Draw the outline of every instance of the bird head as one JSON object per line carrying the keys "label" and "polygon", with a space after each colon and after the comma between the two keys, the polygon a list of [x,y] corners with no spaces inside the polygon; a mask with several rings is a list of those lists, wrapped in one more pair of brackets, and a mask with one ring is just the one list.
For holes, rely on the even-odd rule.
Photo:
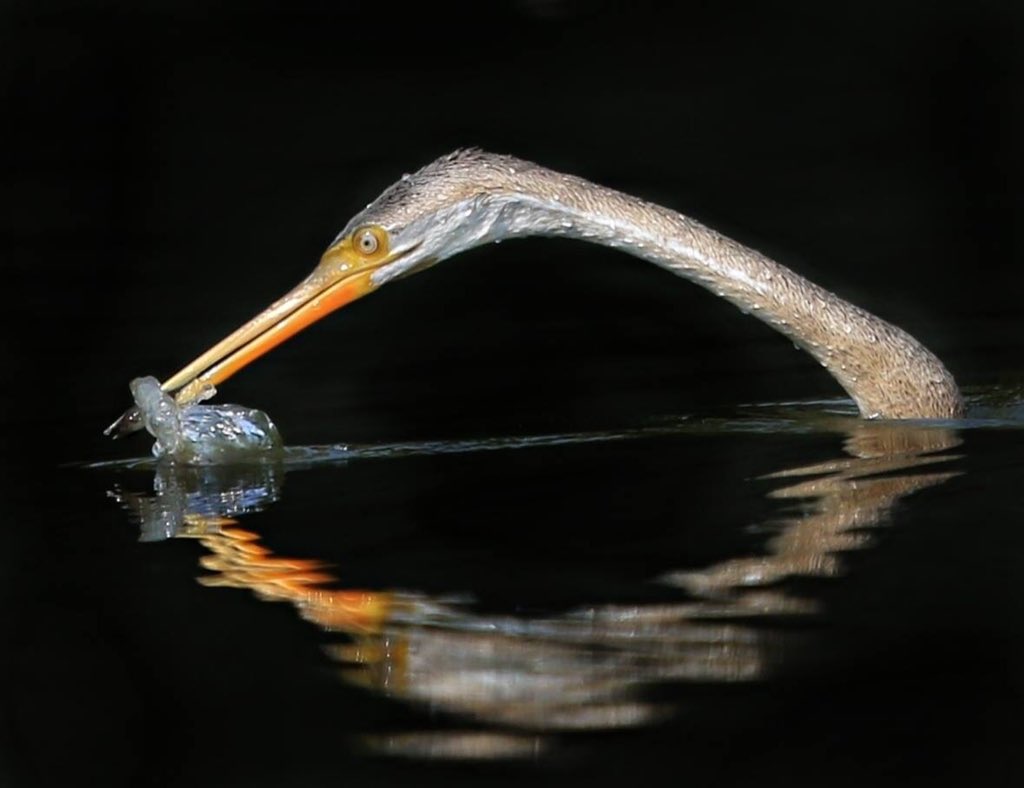
{"label": "bird head", "polygon": [[[161,388],[174,393],[180,405],[202,398],[206,392],[315,321],[373,291],[388,281],[420,271],[439,261],[469,248],[516,234],[521,230],[515,195],[517,178],[538,166],[517,159],[472,149],[456,151],[397,181],[351,220],[325,251],[312,273],[291,291],[166,380]],[[140,429],[141,421],[131,408],[105,431],[116,436]]]}

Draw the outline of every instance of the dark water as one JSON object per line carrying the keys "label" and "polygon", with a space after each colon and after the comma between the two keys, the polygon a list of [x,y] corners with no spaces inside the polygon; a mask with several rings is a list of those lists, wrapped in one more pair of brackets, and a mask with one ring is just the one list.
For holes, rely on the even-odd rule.
{"label": "dark water", "polygon": [[[430,8],[384,23],[373,4],[344,12],[332,4],[13,7],[3,28],[7,152],[0,230],[5,275],[3,516],[0,537],[4,654],[0,772],[4,785],[157,785],[617,784],[666,778],[681,784],[1012,784],[1024,777],[1024,377],[1020,197],[1012,174],[1021,162],[1020,20],[1009,4],[950,14],[866,3],[844,13],[809,4],[743,17],[731,9],[522,2],[499,6],[494,23],[472,27],[473,7]],[[344,220],[402,172],[466,143],[517,153],[685,210],[910,330],[943,358],[970,395],[969,419],[936,425],[861,423],[818,366],[772,332],[692,285],[630,258],[579,243],[537,240],[481,249],[387,288],[307,331],[222,387],[222,398],[268,410],[292,448],[281,463],[199,469],[153,465],[144,438],[112,445],[98,433],[128,403],[127,380],[174,370],[303,277]]]}
{"label": "dark water", "polygon": [[[577,434],[525,441],[468,441],[290,451],[282,464],[195,468],[137,463],[60,469],[50,477],[60,497],[35,506],[50,547],[24,590],[14,641],[20,678],[12,693],[18,759],[41,774],[69,767],[110,780],[182,784],[320,784],[343,778],[378,784],[434,777],[458,783],[573,778],[606,785],[673,767],[697,780],[859,783],[880,776],[897,780],[953,774],[963,779],[999,779],[1019,773],[1022,651],[1019,504],[1023,436],[1020,399],[1014,407],[977,408],[989,418],[943,427],[864,423],[825,404],[744,409],[733,419],[688,417],[624,434]],[[47,755],[53,740],[63,742],[59,767]]]}

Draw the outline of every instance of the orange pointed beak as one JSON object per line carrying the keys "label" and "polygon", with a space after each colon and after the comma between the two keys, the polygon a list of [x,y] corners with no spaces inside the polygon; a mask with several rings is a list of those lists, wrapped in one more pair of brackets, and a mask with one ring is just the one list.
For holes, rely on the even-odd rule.
{"label": "orange pointed beak", "polygon": [[[321,318],[376,289],[371,277],[374,270],[398,257],[384,254],[380,259],[365,258],[354,251],[347,237],[329,248],[312,274],[291,291],[163,382],[164,391],[175,392],[178,404],[185,404],[196,400],[208,389],[221,383],[252,362]],[[137,409],[132,407],[107,428],[104,433],[116,437],[141,429],[142,424]]]}

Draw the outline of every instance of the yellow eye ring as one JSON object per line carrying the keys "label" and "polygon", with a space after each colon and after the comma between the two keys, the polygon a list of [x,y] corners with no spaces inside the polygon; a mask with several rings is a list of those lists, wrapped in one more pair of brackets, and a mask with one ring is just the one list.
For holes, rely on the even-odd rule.
{"label": "yellow eye ring", "polygon": [[361,228],[355,231],[352,236],[352,248],[365,258],[381,257],[387,253],[388,243],[386,231],[379,227],[371,226]]}

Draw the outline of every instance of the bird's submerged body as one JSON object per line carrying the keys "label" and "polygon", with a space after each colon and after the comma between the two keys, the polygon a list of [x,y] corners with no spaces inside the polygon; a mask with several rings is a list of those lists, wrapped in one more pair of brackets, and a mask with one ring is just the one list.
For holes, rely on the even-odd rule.
{"label": "bird's submerged body", "polygon": [[765,256],[673,210],[516,158],[472,149],[456,151],[397,181],[351,220],[328,249],[314,273],[289,294],[164,383],[165,390],[178,390],[181,401],[219,382],[316,319],[394,279],[415,272],[469,248],[505,239],[533,235],[571,237],[615,248],[654,263],[699,284],[778,330],[817,359],[852,397],[864,418],[956,418],[965,407],[954,379],[937,357],[905,331],[846,301]]}

